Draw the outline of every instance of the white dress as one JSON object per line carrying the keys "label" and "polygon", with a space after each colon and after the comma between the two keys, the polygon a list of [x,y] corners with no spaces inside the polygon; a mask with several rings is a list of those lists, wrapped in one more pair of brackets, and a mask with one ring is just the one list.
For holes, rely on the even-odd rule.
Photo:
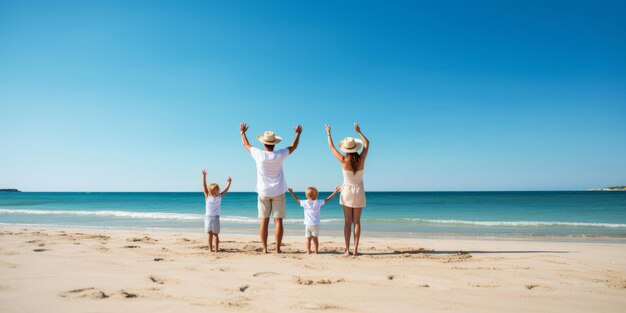
{"label": "white dress", "polygon": [[340,204],[348,207],[355,208],[363,208],[366,206],[366,202],[364,186],[363,181],[363,170],[359,170],[356,174],[352,171],[343,170],[344,180],[340,196]]}

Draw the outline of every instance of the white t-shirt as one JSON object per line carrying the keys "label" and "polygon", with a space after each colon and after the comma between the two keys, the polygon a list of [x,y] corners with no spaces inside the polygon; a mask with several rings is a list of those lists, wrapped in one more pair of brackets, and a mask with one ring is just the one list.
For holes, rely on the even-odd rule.
{"label": "white t-shirt", "polygon": [[300,204],[304,209],[304,225],[320,225],[320,210],[321,206],[325,204],[325,200],[300,200]]}
{"label": "white t-shirt", "polygon": [[249,150],[256,163],[257,173],[257,178],[256,191],[259,195],[272,197],[281,195],[287,192],[287,185],[283,170],[283,162],[289,155],[289,150],[286,148],[276,151],[264,151],[254,147]]}
{"label": "white t-shirt", "polygon": [[210,195],[207,196],[206,201],[206,216],[212,217],[215,216],[219,216],[220,214],[220,209],[222,197],[219,193],[216,197],[214,197]]}

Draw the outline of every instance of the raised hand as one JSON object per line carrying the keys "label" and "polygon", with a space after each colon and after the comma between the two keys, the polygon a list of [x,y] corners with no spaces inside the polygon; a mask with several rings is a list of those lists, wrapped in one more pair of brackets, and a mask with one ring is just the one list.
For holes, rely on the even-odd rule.
{"label": "raised hand", "polygon": [[359,123],[354,123],[354,128],[357,133],[360,133],[361,132],[360,127],[358,124]]}
{"label": "raised hand", "polygon": [[341,190],[341,186],[336,186],[335,188],[335,192],[339,192]]}
{"label": "raised hand", "polygon": [[227,178],[227,182],[230,183],[232,182],[232,178],[230,176]]}
{"label": "raised hand", "polygon": [[326,124],[325,127],[325,129],[327,133],[327,135],[330,135],[331,130],[331,126],[328,124]]}
{"label": "raised hand", "polygon": [[294,129],[295,133],[297,134],[301,134],[302,130],[302,127],[299,123]]}
{"label": "raised hand", "polygon": [[242,123],[241,123],[239,128],[241,133],[245,133],[248,129],[249,127],[246,122]]}
{"label": "raised hand", "polygon": [[293,191],[293,189],[292,188],[288,188],[288,190],[291,194]]}
{"label": "raised hand", "polygon": [[207,173],[206,169],[203,169],[202,171],[202,175],[205,176],[207,175]]}

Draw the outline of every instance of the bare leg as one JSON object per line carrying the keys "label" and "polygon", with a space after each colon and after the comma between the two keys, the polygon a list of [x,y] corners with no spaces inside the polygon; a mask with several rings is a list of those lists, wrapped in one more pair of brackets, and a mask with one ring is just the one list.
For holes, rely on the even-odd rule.
{"label": "bare leg", "polygon": [[312,237],[306,237],[306,254],[308,255],[310,254],[311,238]]}
{"label": "bare leg", "polygon": [[349,254],[350,240],[352,224],[352,208],[347,207],[343,205],[344,217],[344,233],[345,245],[344,256],[348,256]]}
{"label": "bare leg", "polygon": [[314,241],[315,254],[319,254],[318,253],[319,248],[318,237],[312,237],[313,243]]}
{"label": "bare leg", "polygon": [[260,228],[260,237],[262,244],[263,253],[267,253],[267,244],[268,236],[269,218],[263,218],[261,219]]}
{"label": "bare leg", "polygon": [[215,248],[216,246],[215,252],[218,252],[219,250],[219,236],[216,232],[216,234],[214,234],[215,240]]}
{"label": "bare leg", "polygon": [[362,208],[354,208],[353,211],[354,234],[355,242],[354,255],[357,256],[358,254],[358,247],[360,238],[361,228],[360,217],[361,219]]}
{"label": "bare leg", "polygon": [[211,252],[213,252],[213,234],[214,233],[210,232],[208,234],[208,245]]}
{"label": "bare leg", "polygon": [[283,236],[283,219],[281,218],[276,218],[274,219],[275,225],[275,231],[276,249],[276,253],[282,253],[281,249],[281,245]]}

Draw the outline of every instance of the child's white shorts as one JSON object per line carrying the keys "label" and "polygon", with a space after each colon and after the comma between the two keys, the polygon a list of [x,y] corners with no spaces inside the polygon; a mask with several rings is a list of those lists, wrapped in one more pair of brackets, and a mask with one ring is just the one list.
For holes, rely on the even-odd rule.
{"label": "child's white shorts", "polygon": [[205,214],[205,220],[204,225],[205,233],[207,233],[211,232],[215,234],[219,234],[220,232],[220,220],[219,216],[206,216]]}
{"label": "child's white shorts", "polygon": [[319,235],[319,225],[306,225],[305,228],[305,237],[318,237]]}

